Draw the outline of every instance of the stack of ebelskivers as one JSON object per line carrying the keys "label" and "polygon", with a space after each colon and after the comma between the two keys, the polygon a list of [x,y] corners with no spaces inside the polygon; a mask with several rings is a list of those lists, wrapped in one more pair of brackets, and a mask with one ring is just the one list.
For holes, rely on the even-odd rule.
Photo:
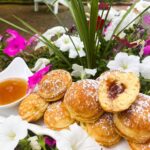
{"label": "stack of ebelskivers", "polygon": [[140,89],[140,85],[139,78],[135,74],[131,73],[127,73],[119,71],[110,71],[103,73],[100,77],[95,80],[91,79],[80,80],[76,82],[72,82],[72,79],[70,73],[64,70],[58,69],[60,70],[54,70],[45,75],[39,84],[37,92],[32,93],[26,98],[22,102],[19,107],[19,113],[23,119],[32,122],[39,120],[40,118],[44,116],[44,124],[51,129],[56,130],[60,130],[69,127],[72,123],[76,122],[82,126],[99,144],[108,147],[118,143],[122,137],[126,139],[133,150],[142,150],[140,149],[149,150],[150,148],[150,143],[146,143],[150,140],[150,97],[143,94],[139,93]]}

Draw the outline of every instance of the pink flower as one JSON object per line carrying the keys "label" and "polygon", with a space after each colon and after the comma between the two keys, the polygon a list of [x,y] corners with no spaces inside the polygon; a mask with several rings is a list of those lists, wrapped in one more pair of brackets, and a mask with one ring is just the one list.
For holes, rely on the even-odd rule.
{"label": "pink flower", "polygon": [[12,35],[8,38],[7,38],[6,42],[8,42],[8,43],[15,39],[19,34],[16,30],[11,29],[7,29],[6,32],[10,35]]}
{"label": "pink flower", "polygon": [[145,47],[144,48],[144,56],[150,55],[150,45],[149,45]]}
{"label": "pink flower", "polygon": [[52,66],[53,65],[49,65],[44,68],[36,72],[35,74],[28,78],[28,82],[29,90],[33,90],[35,87],[41,80],[45,74],[51,70]]}
{"label": "pink flower", "polygon": [[27,42],[27,46],[31,46],[32,45],[38,41],[38,35],[36,34],[30,38]]}
{"label": "pink flower", "polygon": [[53,138],[46,136],[45,139],[45,144],[48,145],[49,148],[52,148],[56,146],[56,140],[53,139]]}
{"label": "pink flower", "polygon": [[150,14],[148,14],[144,16],[143,19],[144,23],[148,25],[150,25]]}
{"label": "pink flower", "polygon": [[145,44],[143,51],[144,52],[144,56],[150,55],[150,39],[146,41]]}
{"label": "pink flower", "polygon": [[11,57],[14,57],[15,56],[24,50],[25,50],[26,46],[26,42],[25,38],[20,35],[17,31],[10,29],[9,28],[6,32],[11,35],[10,36],[6,41],[7,45],[4,49],[3,52],[7,55]]}

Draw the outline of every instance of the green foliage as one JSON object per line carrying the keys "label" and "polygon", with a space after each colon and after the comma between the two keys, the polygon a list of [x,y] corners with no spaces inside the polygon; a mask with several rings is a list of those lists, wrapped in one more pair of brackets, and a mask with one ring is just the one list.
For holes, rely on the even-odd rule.
{"label": "green foliage", "polygon": [[27,139],[27,138],[20,140],[19,144],[18,145],[15,149],[16,150],[32,150],[31,145],[30,147],[30,143]]}
{"label": "green foliage", "polygon": [[149,95],[150,95],[150,80],[148,80],[141,78],[141,93],[143,93]]}
{"label": "green foliage", "polygon": [[[33,27],[27,23],[23,20],[15,16],[14,16],[22,25],[21,27],[10,22],[0,17],[0,21],[4,22],[14,27],[31,35],[37,34],[40,36],[39,40],[43,42],[46,46],[46,48],[35,51],[23,51],[20,55],[27,63],[30,68],[34,66],[35,62],[42,57],[50,59],[51,64],[53,64],[53,69],[61,68],[67,70],[71,72],[72,64],[77,64],[81,65],[85,68],[97,68],[98,72],[94,78],[98,77],[101,73],[107,70],[107,64],[110,59],[114,59],[116,53],[121,51],[126,52],[130,54],[138,55],[139,51],[139,47],[129,48],[124,46],[120,43],[116,41],[112,35],[111,39],[108,41],[105,40],[103,34],[103,27],[108,24],[107,19],[110,9],[105,11],[108,13],[104,19],[104,24],[101,28],[97,30],[98,5],[99,0],[91,0],[90,21],[87,20],[86,16],[86,12],[82,0],[66,0],[69,6],[69,8],[77,28],[77,32],[84,44],[84,49],[86,53],[86,57],[81,58],[79,57],[71,60],[68,56],[68,52],[62,52],[54,45],[52,41],[50,41],[43,36]],[[114,30],[113,35],[118,36],[122,32],[126,32],[126,38],[130,43],[140,39],[145,40],[147,35],[146,30],[141,37],[137,31],[139,25],[134,25],[134,27],[127,29],[127,27],[133,23],[137,19],[145,12],[150,8],[150,6],[147,8],[140,14],[135,18],[120,31],[119,30],[122,23],[133,9],[136,3],[134,3],[126,12]],[[0,46],[0,64],[1,62],[0,70],[4,69],[12,60],[14,58],[10,58],[3,54],[2,50],[4,46]],[[56,18],[61,26],[64,26],[60,19],[56,15]],[[109,3],[110,7],[112,6],[113,0],[108,1],[108,0],[103,1]],[[51,56],[50,51],[54,51]],[[47,3],[48,8],[51,9]],[[102,21],[98,25],[99,27]],[[143,80],[143,86],[145,85]],[[103,12],[101,17],[103,17]],[[71,37],[70,38],[72,41]]]}

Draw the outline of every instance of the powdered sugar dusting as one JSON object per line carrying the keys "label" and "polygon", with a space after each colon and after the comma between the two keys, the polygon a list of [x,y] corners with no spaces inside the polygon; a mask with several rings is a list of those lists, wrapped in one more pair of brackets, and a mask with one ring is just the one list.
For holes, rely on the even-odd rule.
{"label": "powdered sugar dusting", "polygon": [[[41,82],[39,86],[39,91],[41,96],[45,95],[44,96],[45,98],[52,98],[58,96],[60,94],[64,93],[67,89],[69,85],[72,81],[71,82],[71,77],[69,73],[67,71],[61,70],[56,70],[52,71],[45,76]],[[46,94],[46,97],[45,96]]]}
{"label": "powdered sugar dusting", "polygon": [[113,123],[112,114],[106,113],[98,120],[100,121],[96,122],[96,126],[100,126],[102,129],[104,133],[105,130],[105,133],[107,136],[112,135],[115,131],[114,124]]}
{"label": "powdered sugar dusting", "polygon": [[[74,113],[70,115],[82,116],[87,120],[91,120],[97,117],[102,113],[102,109],[99,103],[98,98],[98,89],[99,85],[98,81],[97,81],[90,79],[85,79],[87,80],[82,80],[78,81],[75,83],[73,83],[67,92],[64,99],[65,104],[70,108],[70,110],[71,114],[73,110]],[[76,119],[78,119],[77,117]]]}
{"label": "powdered sugar dusting", "polygon": [[96,101],[98,101],[98,91],[99,83],[98,82],[94,80],[93,80],[88,79],[84,80],[78,82],[82,82],[82,86],[84,91],[87,91],[86,95],[87,93],[87,96],[93,97],[91,98],[96,98]]}
{"label": "powdered sugar dusting", "polygon": [[[139,94],[138,98],[137,99],[134,104],[132,104],[130,108],[127,111],[123,112],[124,116],[127,116],[124,119],[124,123],[128,126],[133,126],[135,125],[139,127],[137,128],[142,128],[143,124],[146,126],[149,126],[150,125],[150,97],[142,94]],[[150,128],[150,127],[147,127],[149,128]]]}

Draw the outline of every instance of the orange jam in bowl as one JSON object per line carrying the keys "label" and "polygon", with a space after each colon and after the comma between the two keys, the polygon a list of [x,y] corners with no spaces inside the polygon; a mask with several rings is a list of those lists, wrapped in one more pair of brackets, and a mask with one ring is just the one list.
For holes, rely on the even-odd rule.
{"label": "orange jam in bowl", "polygon": [[0,106],[9,104],[14,102],[20,99],[26,95],[27,93],[28,88],[28,84],[27,81],[24,80],[19,78],[11,78],[0,82]]}

